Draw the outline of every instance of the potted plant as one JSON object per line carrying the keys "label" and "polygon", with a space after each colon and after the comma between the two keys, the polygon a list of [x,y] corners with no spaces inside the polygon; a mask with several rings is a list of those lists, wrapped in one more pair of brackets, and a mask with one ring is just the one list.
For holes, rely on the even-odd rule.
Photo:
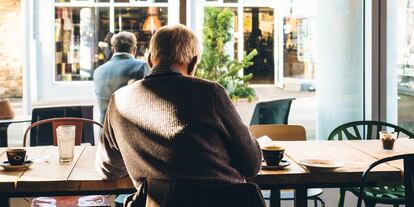
{"label": "potted plant", "polygon": [[235,100],[246,98],[251,101],[256,97],[255,90],[249,86],[248,80],[252,78],[254,74],[240,75],[240,71],[245,68],[253,65],[253,57],[258,53],[255,49],[248,54],[245,53],[241,61],[230,59],[229,55],[225,54],[224,48],[225,44],[231,40],[232,36],[231,32],[232,28],[232,23],[234,16],[233,12],[229,9],[225,8],[206,8],[205,11],[204,27],[203,32],[203,52],[196,76],[202,78],[218,82],[225,88],[232,100],[237,101]]}

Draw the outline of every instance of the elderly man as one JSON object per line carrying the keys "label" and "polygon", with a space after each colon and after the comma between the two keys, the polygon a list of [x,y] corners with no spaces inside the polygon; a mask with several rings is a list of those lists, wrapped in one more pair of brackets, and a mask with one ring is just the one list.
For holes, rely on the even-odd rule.
{"label": "elderly man", "polygon": [[110,101],[105,120],[103,133],[99,142],[96,163],[97,168],[102,177],[106,179],[115,179],[129,175],[138,189],[141,179],[146,178],[162,180],[171,180],[197,183],[220,184],[243,183],[246,176],[250,177],[256,175],[260,169],[261,163],[261,151],[255,139],[251,137],[247,127],[243,123],[223,87],[216,83],[199,79],[193,77],[199,57],[199,49],[198,42],[194,34],[183,25],[164,26],[155,33],[150,42],[149,64],[152,68],[152,72],[142,80],[133,83],[115,92]]}
{"label": "elderly man", "polygon": [[97,68],[94,74],[94,80],[96,96],[97,96],[100,115],[100,122],[103,123],[110,98],[115,91],[133,81],[141,79],[150,72],[146,63],[135,59],[134,56],[136,52],[136,47],[137,41],[135,35],[129,32],[121,32],[111,37],[112,52],[114,53],[111,60]]}

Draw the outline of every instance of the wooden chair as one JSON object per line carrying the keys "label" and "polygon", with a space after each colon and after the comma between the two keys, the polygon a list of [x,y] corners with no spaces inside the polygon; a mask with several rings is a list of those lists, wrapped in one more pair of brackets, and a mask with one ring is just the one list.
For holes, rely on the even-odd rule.
{"label": "wooden chair", "polygon": [[414,154],[405,154],[401,155],[398,155],[381,159],[371,164],[363,174],[359,191],[357,207],[361,207],[363,199],[365,203],[365,206],[370,207],[375,206],[375,202],[378,200],[372,201],[372,196],[368,195],[365,188],[367,180],[369,176],[370,171],[377,166],[381,164],[386,163],[391,161],[400,160],[402,159],[404,164],[403,183],[403,187],[401,191],[405,195],[401,198],[399,198],[399,201],[396,205],[395,199],[385,198],[379,198],[384,200],[382,203],[391,204],[395,206],[401,205],[405,205],[407,207],[414,207]]}
{"label": "wooden chair", "polygon": [[294,99],[295,101],[295,98],[290,98],[286,99],[282,99],[263,102],[260,102],[256,104],[252,117],[250,124],[251,125],[274,124],[288,124],[288,119],[290,111],[291,104]]}
{"label": "wooden chair", "polygon": [[299,125],[293,125],[273,124],[269,124],[267,125],[251,125],[249,128],[252,134],[257,138],[266,135],[273,140],[278,141],[305,141],[306,139],[306,131],[304,127]]}
{"label": "wooden chair", "polygon": [[[354,121],[352,122],[346,123],[339,126],[332,131],[328,137],[328,140],[356,140],[375,139],[379,139],[379,132],[387,129],[398,133],[398,135],[404,134],[410,138],[414,138],[414,134],[411,132],[401,127],[386,122],[378,121]],[[398,206],[404,199],[403,195],[401,191],[401,185],[399,186],[390,186],[378,188],[377,187],[369,188],[365,189],[367,196],[371,194],[371,199],[367,199],[366,204],[368,207],[375,206],[376,203],[391,204]],[[338,207],[344,207],[346,191],[351,191],[354,195],[358,196],[360,189],[356,187],[351,188],[340,188]]]}
{"label": "wooden chair", "polygon": [[[299,125],[292,125],[272,124],[267,125],[252,125],[248,127],[253,136],[257,138],[266,135],[270,138],[275,141],[306,141],[306,131],[304,127]],[[316,207],[318,206],[318,200],[324,207],[325,205],[323,200],[319,197],[323,192],[323,190],[318,188],[317,189],[311,188],[313,189],[308,189],[308,199],[313,200]],[[294,200],[294,190],[281,190],[281,200]],[[270,197],[269,191],[263,191],[263,194],[266,199],[269,199]]]}
{"label": "wooden chair", "polygon": [[75,125],[76,127],[75,138],[75,145],[80,145],[82,142],[82,138],[83,130],[85,125],[98,125],[101,129],[103,128],[102,124],[99,123],[93,120],[81,118],[64,117],[66,118],[55,118],[42,120],[31,124],[26,130],[24,134],[23,141],[23,146],[27,146],[28,142],[27,141],[27,136],[30,131],[32,131],[33,128],[38,127],[42,125],[46,125],[47,124],[51,126],[51,131],[52,137],[52,141],[53,145],[57,146],[57,140],[56,129],[58,126],[65,125]]}
{"label": "wooden chair", "polygon": [[[78,106],[74,106],[58,106],[48,107],[34,108],[32,111],[32,124],[39,121],[47,119],[68,117],[83,118],[93,120],[93,105],[84,105]],[[44,124],[46,125],[41,125],[31,130],[30,135],[30,146],[45,146],[53,144],[52,133],[52,129],[50,124]],[[93,125],[86,125],[82,131],[82,143],[90,143],[94,146],[94,134]]]}
{"label": "wooden chair", "polygon": [[[95,121],[89,119],[79,118],[52,118],[39,121],[32,124],[27,128],[24,134],[23,142],[23,146],[27,147],[27,137],[29,133],[33,128],[38,127],[42,125],[50,125],[52,132],[53,136],[52,141],[53,145],[57,145],[57,141],[56,128],[63,125],[76,125],[75,134],[75,145],[80,145],[82,142],[82,131],[85,125],[98,125],[102,129],[103,125]],[[31,201],[31,206],[33,207],[49,205],[53,205],[57,207],[62,206],[78,206],[78,204],[87,204],[93,206],[110,206],[105,200],[104,196],[98,195],[91,196],[67,196],[45,197],[38,197],[32,200]]]}

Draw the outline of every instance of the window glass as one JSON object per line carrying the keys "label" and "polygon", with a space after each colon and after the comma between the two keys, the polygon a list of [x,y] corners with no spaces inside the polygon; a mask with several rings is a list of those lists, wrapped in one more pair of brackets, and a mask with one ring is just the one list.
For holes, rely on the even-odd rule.
{"label": "window glass", "polygon": [[[234,54],[235,58],[241,59],[240,55],[244,52],[248,53],[255,48],[259,53],[253,58],[254,64],[244,70],[244,74],[252,73],[254,77],[248,81],[255,88],[260,100],[273,100],[287,98],[295,98],[289,114],[289,124],[297,124],[306,127],[307,139],[326,139],[332,130],[341,124],[352,121],[364,119],[364,66],[363,15],[363,0],[356,0],[351,4],[346,0],[280,0],[276,6],[272,0],[240,0],[234,4],[225,4],[230,1],[223,0],[213,4],[206,4],[206,8],[212,5],[226,8],[230,5],[242,13],[236,13],[234,22],[235,28],[233,40],[226,44],[225,50],[227,54]],[[242,120],[248,125],[251,118],[251,113],[243,113],[244,107],[240,105]],[[202,22],[197,22],[196,26],[201,32],[203,28]],[[237,15],[243,16],[242,22],[237,22]],[[258,2],[261,7],[254,7]],[[253,84],[266,84],[260,86]],[[229,48],[227,44],[233,44]],[[199,21],[204,21],[201,17]]]}
{"label": "window glass", "polygon": [[[168,14],[168,7],[137,7],[117,6],[121,2],[126,3],[130,0],[95,0],[95,2],[115,2],[112,7],[99,4],[91,3],[91,7],[80,7],[75,3],[67,4],[70,6],[55,6],[55,13],[55,81],[88,81],[92,80],[94,70],[101,65],[110,59],[112,54],[110,46],[110,40],[114,33],[122,31],[128,31],[134,33],[138,40],[136,57],[139,59],[144,59],[144,55],[148,49],[150,39],[153,33],[160,27],[167,24]],[[156,3],[168,3],[168,0],[150,0]],[[112,24],[114,30],[109,32]],[[112,8],[114,15],[110,16]],[[63,2],[59,0],[55,2]],[[69,0],[64,2],[70,2]]]}
{"label": "window glass", "polygon": [[388,29],[387,40],[387,66],[388,64],[387,79],[387,121],[398,125],[412,132],[414,131],[414,115],[412,112],[414,109],[414,0],[402,0],[400,1],[393,1],[388,4],[389,9],[388,22],[392,22],[392,24],[387,24]]}
{"label": "window glass", "polygon": [[314,79],[314,63],[312,53],[312,33],[313,23],[312,19],[307,17],[302,17],[288,16],[283,18],[283,53],[285,57],[283,61],[284,71],[284,77],[293,78],[310,79]]}
{"label": "window glass", "polygon": [[103,62],[104,58],[98,47],[98,42],[103,40],[109,31],[109,8],[72,7],[57,7],[55,10],[55,51],[55,81],[64,81],[91,80],[94,68]]}
{"label": "window glass", "polygon": [[244,72],[246,74],[252,73],[253,77],[250,81],[251,83],[260,84],[274,84],[274,14],[273,9],[269,8],[250,7],[246,7],[244,10],[244,28],[243,32],[244,44],[244,50],[248,53],[255,49],[256,49],[258,53],[253,60],[255,64],[245,69]]}
{"label": "window glass", "polygon": [[137,52],[136,56],[140,59],[145,59],[144,56],[148,49],[151,36],[160,27],[167,24],[167,17],[168,15],[167,8],[161,7],[149,7],[133,8],[115,7],[115,33],[122,31],[127,31],[131,32],[135,34],[137,38]]}

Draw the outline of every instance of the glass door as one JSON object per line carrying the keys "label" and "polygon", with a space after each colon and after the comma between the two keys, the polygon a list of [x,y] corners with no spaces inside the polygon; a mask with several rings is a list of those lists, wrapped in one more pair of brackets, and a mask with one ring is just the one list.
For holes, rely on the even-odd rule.
{"label": "glass door", "polygon": [[398,125],[414,133],[414,115],[412,112],[414,109],[414,0],[402,0],[394,1],[388,0],[387,19],[387,77],[386,81],[387,109],[387,121]]}

